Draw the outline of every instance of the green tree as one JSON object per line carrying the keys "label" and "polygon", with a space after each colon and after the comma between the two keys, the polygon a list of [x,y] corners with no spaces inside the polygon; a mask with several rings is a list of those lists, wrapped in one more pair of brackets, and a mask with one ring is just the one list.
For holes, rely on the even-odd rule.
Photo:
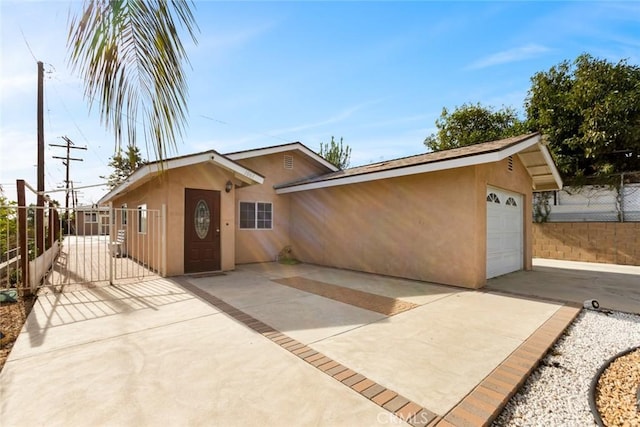
{"label": "green tree", "polygon": [[529,126],[539,130],[547,136],[549,145],[559,169],[567,179],[579,181],[584,176],[604,176],[622,172],[640,170],[640,68],[622,60],[616,64],[584,54],[580,56],[572,63],[565,61],[553,67],[549,71],[536,73],[532,78],[532,86],[527,96],[526,105]]}
{"label": "green tree", "polygon": [[464,104],[460,107],[456,107],[451,113],[444,107],[440,116],[435,123],[438,129],[437,133],[429,135],[424,141],[425,146],[432,151],[438,151],[501,139],[525,133],[526,129],[523,121],[519,119],[515,110],[507,106],[497,111],[490,107],[483,106],[479,103],[476,104]]}
{"label": "green tree", "polygon": [[[177,137],[183,137],[187,111],[187,86],[182,64],[188,58],[178,33],[178,25],[185,29],[195,43],[197,26],[191,10],[192,2],[184,0],[85,0],[82,12],[71,20],[68,38],[71,66],[84,79],[85,97],[92,107],[95,101],[99,103],[102,123],[115,132],[116,148],[120,148],[126,130],[128,145],[136,145],[136,134],[139,120],[145,132],[145,139],[147,146],[151,145],[158,159],[166,158],[169,148],[175,149]],[[142,113],[142,121],[138,116],[139,109]]]}
{"label": "green tree", "polygon": [[7,260],[7,252],[17,247],[17,202],[8,200],[0,188],[0,262],[3,262]]}
{"label": "green tree", "polygon": [[325,144],[321,142],[320,147],[319,154],[332,164],[340,169],[345,169],[349,167],[351,154],[351,148],[347,145],[343,145],[343,138],[341,137],[339,143],[336,143],[332,135],[330,143]]}
{"label": "green tree", "polygon": [[103,179],[107,179],[109,188],[112,189],[122,182],[138,168],[146,163],[146,161],[142,159],[140,151],[138,147],[132,145],[128,145],[126,153],[123,154],[119,149],[116,154],[110,158],[109,166],[113,168],[112,172],[108,177],[100,176]]}

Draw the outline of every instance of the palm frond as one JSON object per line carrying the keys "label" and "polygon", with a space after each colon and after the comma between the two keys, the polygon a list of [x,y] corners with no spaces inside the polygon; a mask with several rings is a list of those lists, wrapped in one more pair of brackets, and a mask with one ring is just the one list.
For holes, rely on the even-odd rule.
{"label": "palm frond", "polygon": [[177,139],[184,136],[188,110],[187,103],[187,86],[182,64],[188,61],[185,49],[179,36],[176,22],[186,31],[195,43],[197,27],[191,8],[193,3],[186,0],[86,0],[81,14],[72,18],[68,35],[69,61],[73,69],[79,73],[84,80],[85,96],[91,108],[97,103],[100,108],[101,122],[108,128],[113,128],[117,149],[121,148],[124,133],[128,139],[125,145],[136,145],[136,130],[142,126],[147,148],[151,145],[157,158],[164,159],[171,150],[176,148]]}

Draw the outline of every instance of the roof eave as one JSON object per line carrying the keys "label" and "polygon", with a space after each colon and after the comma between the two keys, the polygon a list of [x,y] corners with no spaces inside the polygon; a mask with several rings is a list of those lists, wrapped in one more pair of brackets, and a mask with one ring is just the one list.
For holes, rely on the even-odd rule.
{"label": "roof eave", "polygon": [[264,181],[264,177],[246,168],[218,153],[214,151],[211,151],[189,156],[185,156],[145,165],[139,168],[124,181],[109,192],[98,201],[98,204],[105,204],[115,197],[143,184],[164,171],[197,164],[210,162],[228,171],[233,173],[236,178],[248,184],[262,184]]}
{"label": "roof eave", "polygon": [[[535,134],[530,137],[499,150],[432,162],[386,170],[344,177],[289,186],[275,189],[277,194],[282,194],[336,186],[365,182],[370,181],[438,171],[456,168],[483,164],[500,161],[521,151],[540,143],[542,137],[538,134]],[[551,165],[556,172],[555,166],[551,159]],[[542,146],[546,150],[546,147]]]}
{"label": "roof eave", "polygon": [[311,150],[303,144],[298,142],[271,147],[262,148],[231,153],[226,155],[230,160],[239,160],[284,152],[288,151],[297,150],[314,160],[333,172],[340,170],[340,169],[316,153]]}

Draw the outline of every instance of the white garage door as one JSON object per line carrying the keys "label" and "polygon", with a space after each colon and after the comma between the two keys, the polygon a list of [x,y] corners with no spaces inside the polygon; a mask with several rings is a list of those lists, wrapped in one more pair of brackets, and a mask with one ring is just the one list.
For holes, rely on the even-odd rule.
{"label": "white garage door", "polygon": [[494,277],[523,269],[523,225],[522,196],[519,194],[487,186],[487,195],[486,199],[487,209],[487,278]]}

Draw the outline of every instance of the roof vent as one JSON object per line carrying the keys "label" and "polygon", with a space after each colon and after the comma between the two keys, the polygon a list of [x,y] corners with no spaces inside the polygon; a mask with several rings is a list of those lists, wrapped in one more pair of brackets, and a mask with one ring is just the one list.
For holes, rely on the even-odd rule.
{"label": "roof vent", "polygon": [[286,155],[285,153],[284,158],[284,169],[292,170],[293,168],[293,156],[291,155]]}
{"label": "roof vent", "polygon": [[509,156],[508,159],[508,169],[509,171],[513,171],[513,156]]}

